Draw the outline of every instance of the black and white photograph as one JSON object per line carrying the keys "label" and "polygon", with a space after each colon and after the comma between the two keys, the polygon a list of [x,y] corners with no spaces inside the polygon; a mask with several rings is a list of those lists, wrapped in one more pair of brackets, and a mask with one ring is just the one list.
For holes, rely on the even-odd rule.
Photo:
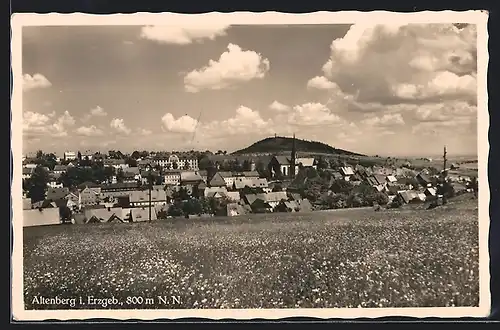
{"label": "black and white photograph", "polygon": [[13,181],[12,185],[13,271],[12,309],[17,320],[108,318],[123,319],[197,317],[220,319],[279,318],[297,316],[353,318],[397,315],[423,317],[487,316],[490,306],[488,258],[489,196],[487,177],[488,129],[487,88],[487,12],[449,12],[401,14],[391,12],[284,14],[279,13],[82,15],[78,14],[13,15],[12,22],[12,119]]}

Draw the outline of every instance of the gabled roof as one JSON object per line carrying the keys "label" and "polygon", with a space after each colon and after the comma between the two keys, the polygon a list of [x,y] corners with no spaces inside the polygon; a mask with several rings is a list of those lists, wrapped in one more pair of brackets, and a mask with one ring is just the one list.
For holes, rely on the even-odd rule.
{"label": "gabled roof", "polygon": [[244,177],[256,177],[258,178],[260,176],[258,172],[256,171],[243,171],[242,173]]}
{"label": "gabled roof", "polygon": [[370,177],[366,177],[368,178],[366,179],[369,184],[373,186],[375,186],[379,184],[379,183],[375,177],[373,176],[368,176]]}
{"label": "gabled roof", "polygon": [[69,194],[69,189],[66,187],[62,187],[64,188],[50,188],[47,190],[47,194],[46,196],[48,200],[50,200],[54,201],[59,199],[63,199],[65,196]]}
{"label": "gabled roof", "polygon": [[86,218],[90,220],[94,216],[102,221],[107,222],[111,217],[115,215],[119,217],[121,219],[122,217],[123,209],[119,207],[115,208],[101,208],[97,209],[93,208],[89,208],[85,209],[84,213]]}
{"label": "gabled roof", "polygon": [[220,172],[216,172],[223,178],[227,178],[234,177],[237,175],[235,173],[228,171],[218,171]]}
{"label": "gabled roof", "polygon": [[278,202],[284,199],[285,200],[287,200],[288,199],[287,194],[285,191],[282,191],[278,192],[272,192],[260,194],[257,194],[257,199],[261,199],[266,202]]}
{"label": "gabled roof", "polygon": [[289,193],[287,194],[291,200],[296,200],[294,201],[300,200],[302,199],[301,195],[298,193]]}
{"label": "gabled roof", "polygon": [[[149,191],[147,190],[144,190],[140,191],[132,191],[129,193],[129,197],[130,203],[150,202],[149,201]],[[159,202],[166,201],[166,194],[164,190],[151,190],[151,201],[154,202]]]}
{"label": "gabled roof", "polygon": [[94,188],[86,187],[82,189],[80,193],[81,196],[85,196],[85,193],[84,192],[86,191],[92,195],[97,195],[95,196],[99,195],[99,192],[93,189],[96,189]]}
{"label": "gabled roof", "polygon": [[349,167],[341,167],[340,169],[341,173],[345,176],[354,175],[354,171],[353,171],[352,167],[348,166]]}
{"label": "gabled roof", "polygon": [[431,187],[430,188],[426,188],[425,190],[425,194],[432,195],[430,196],[435,196],[436,194],[436,189]]}
{"label": "gabled roof", "polygon": [[55,165],[54,170],[55,171],[65,171],[67,170],[67,166],[65,165]]}
{"label": "gabled roof", "polygon": [[298,205],[297,201],[291,200],[293,201],[285,201],[283,200],[279,203],[282,204],[287,208],[287,209],[292,211],[293,212],[294,212],[299,209],[299,205]]}
{"label": "gabled roof", "polygon": [[106,165],[121,165],[126,163],[124,159],[104,159],[103,162]]}
{"label": "gabled roof", "polygon": [[122,183],[116,183],[105,185],[102,186],[102,191],[104,191],[116,189],[137,189],[139,186],[140,185],[136,182],[124,182]]}
{"label": "gabled roof", "polygon": [[397,193],[401,190],[400,189],[398,186],[394,185],[387,185],[386,188],[390,194],[394,195],[399,194]]}
{"label": "gabled roof", "polygon": [[255,194],[246,194],[244,197],[244,198],[249,205],[252,205],[255,200],[257,199],[257,195]]}
{"label": "gabled roof", "polygon": [[79,189],[83,189],[87,187],[90,188],[99,188],[100,186],[100,185],[93,182],[87,181],[79,185],[78,186]]}
{"label": "gabled roof", "polygon": [[133,173],[134,175],[138,175],[140,174],[140,170],[139,167],[129,167],[125,169],[124,170],[124,174],[127,173],[127,174],[129,173]]}
{"label": "gabled roof", "polygon": [[417,174],[417,178],[418,178],[426,183],[431,183],[432,181],[428,175],[423,172],[421,172]]}
{"label": "gabled roof", "polygon": [[386,177],[387,181],[392,182],[396,182],[397,180],[397,178],[395,176],[391,175],[390,175]]}
{"label": "gabled roof", "polygon": [[239,192],[233,191],[227,191],[225,192],[221,192],[222,195],[230,200],[235,201],[240,201],[240,196]]}
{"label": "gabled roof", "polygon": [[180,178],[181,182],[196,182],[203,181],[203,178],[195,171],[182,171],[180,174]]}
{"label": "gabled roof", "polygon": [[204,191],[204,196],[207,197],[213,197],[214,194],[220,192],[226,193],[227,191],[226,187],[224,186],[222,187],[207,187]]}
{"label": "gabled roof", "polygon": [[411,201],[416,198],[420,199],[417,192],[412,190],[408,190],[406,191],[400,192],[399,194],[403,199],[405,203],[409,203]]}
{"label": "gabled roof", "polygon": [[237,189],[242,189],[246,187],[247,186],[251,188],[267,188],[269,185],[266,178],[250,178],[240,177],[242,178],[237,178],[234,182],[234,188]]}
{"label": "gabled roof", "polygon": [[312,167],[314,165],[315,159],[313,158],[297,158],[296,161],[296,165],[301,164],[305,167]]}
{"label": "gabled roof", "polygon": [[373,176],[378,183],[379,184],[384,184],[386,181],[386,177],[383,175],[376,174],[374,175]]}
{"label": "gabled roof", "polygon": [[290,159],[286,156],[279,155],[274,157],[278,163],[278,164],[283,165],[290,165]]}
{"label": "gabled roof", "polygon": [[220,173],[218,171],[211,179],[209,182],[209,186],[214,187],[222,186],[226,186],[226,183],[224,179]]}
{"label": "gabled roof", "polygon": [[121,222],[121,223],[125,222],[122,218],[115,213],[110,216],[110,218],[106,221],[109,222]]}

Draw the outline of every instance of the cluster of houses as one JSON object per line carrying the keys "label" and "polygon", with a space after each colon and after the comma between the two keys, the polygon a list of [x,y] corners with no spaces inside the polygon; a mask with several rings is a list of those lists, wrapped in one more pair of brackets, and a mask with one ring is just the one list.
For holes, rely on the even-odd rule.
{"label": "cluster of houses", "polygon": [[[123,173],[120,182],[114,176],[110,181],[99,184],[92,182],[85,182],[72,189],[63,186],[57,179],[72,166],[78,166],[73,153],[65,153],[65,159],[71,161],[66,165],[57,164],[50,173],[45,200],[33,204],[29,198],[23,197],[24,221],[25,226],[62,223],[60,209],[66,207],[73,211],[72,223],[121,222],[137,222],[157,219],[160,212],[168,210],[173,201],[173,196],[182,188],[190,198],[206,198],[225,199],[228,203],[223,215],[233,216],[251,213],[276,212],[310,212],[314,207],[310,202],[291,190],[287,190],[287,183],[293,181],[301,168],[317,168],[317,161],[313,158],[298,158],[293,150],[291,157],[281,155],[271,156],[268,166],[270,177],[262,177],[255,169],[255,162],[251,162],[250,170],[234,172],[217,170],[210,178],[207,171],[198,169],[198,160],[176,155],[137,160],[137,167],[131,167],[123,159],[103,159],[104,166],[113,167]],[[332,186],[336,180],[348,181],[353,185],[364,183],[372,186],[374,190],[387,194],[390,201],[397,197],[404,203],[410,203],[417,200],[424,201],[437,196],[437,179],[426,171],[417,172],[405,167],[396,168],[380,166],[366,167],[360,165],[352,166],[345,165],[337,168],[323,170],[330,173]],[[448,178],[456,191],[466,191],[469,178],[449,173]],[[23,167],[23,179],[29,178],[36,166],[27,162]],[[153,173],[161,176],[160,185],[150,185],[150,175],[158,168],[162,168],[161,172]],[[419,182],[418,188],[413,186],[414,178]]]}
{"label": "cluster of houses", "polygon": [[[47,188],[45,200],[32,204],[29,198],[23,197],[24,220],[26,227],[38,224],[53,224],[62,222],[59,209],[66,207],[73,211],[73,223],[122,222],[156,220],[160,211],[167,211],[173,200],[174,194],[182,189],[192,198],[223,198],[228,202],[225,215],[232,216],[255,212],[271,212],[277,209],[283,209],[291,212],[311,210],[310,204],[297,195],[290,197],[285,191],[273,192],[274,183],[266,178],[261,177],[257,171],[248,171],[234,172],[218,171],[209,178],[206,170],[174,170],[169,163],[159,164],[164,168],[161,172],[162,178],[160,185],[150,185],[151,164],[156,165],[157,160],[139,161],[137,167],[130,167],[117,160],[110,160],[103,165],[119,168],[123,171],[123,180],[117,183],[114,177],[111,182],[99,184],[86,181],[73,189],[63,187],[56,179],[72,165],[56,165],[53,171],[49,171],[51,179]],[[244,188],[259,188],[257,193],[242,194]],[[23,170],[30,169],[30,175],[34,167],[27,163]],[[28,174],[22,178],[29,178]],[[189,160],[185,160],[187,165]]]}

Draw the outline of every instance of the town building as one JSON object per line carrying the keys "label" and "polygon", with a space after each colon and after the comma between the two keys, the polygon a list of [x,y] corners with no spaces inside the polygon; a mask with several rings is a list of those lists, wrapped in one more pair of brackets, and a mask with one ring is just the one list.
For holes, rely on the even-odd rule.
{"label": "town building", "polygon": [[178,156],[177,154],[172,154],[167,157],[155,157],[153,160],[153,164],[160,166],[165,169],[182,170],[191,170],[195,171],[199,169],[198,164],[198,159],[194,158],[187,157],[183,155]]}
{"label": "town building", "polygon": [[23,166],[22,173],[22,178],[23,180],[28,179],[30,179],[34,171],[34,168],[24,167]]}
{"label": "town building", "polygon": [[69,161],[77,159],[77,154],[75,152],[71,151],[65,151],[63,157],[65,161]]}
{"label": "town building", "polygon": [[84,189],[80,191],[79,197],[80,205],[83,206],[95,205],[99,203],[100,201],[100,194],[93,189],[89,187],[85,187]]}
{"label": "town building", "polygon": [[151,208],[160,205],[167,205],[167,199],[166,194],[164,190],[144,190],[142,191],[134,191],[130,192],[129,196],[130,206],[133,207],[149,207],[149,202],[150,198],[149,193],[151,193]]}
{"label": "town building", "polygon": [[112,167],[116,169],[114,170],[120,170],[118,169],[124,170],[128,168],[129,166],[130,165],[126,164],[125,160],[121,159],[107,159],[103,160],[104,167]]}
{"label": "town building", "polygon": [[67,166],[65,165],[55,165],[54,170],[52,172],[56,174],[62,174],[66,172],[67,170]]}
{"label": "town building", "polygon": [[58,208],[36,208],[38,209],[23,210],[23,227],[28,227],[50,225],[57,225],[61,224],[60,216]]}
{"label": "town building", "polygon": [[163,171],[164,177],[164,181],[166,185],[180,185],[181,179],[181,172],[176,170],[165,170]]}
{"label": "town building", "polygon": [[63,183],[59,181],[60,175],[61,174],[54,173],[50,173],[49,175],[49,179],[47,183],[47,186],[51,188],[61,188],[63,187]]}
{"label": "town building", "polygon": [[104,185],[101,187],[100,196],[101,199],[113,197],[126,196],[130,194],[133,191],[139,190],[140,185],[136,182],[131,182],[133,183],[120,183]]}

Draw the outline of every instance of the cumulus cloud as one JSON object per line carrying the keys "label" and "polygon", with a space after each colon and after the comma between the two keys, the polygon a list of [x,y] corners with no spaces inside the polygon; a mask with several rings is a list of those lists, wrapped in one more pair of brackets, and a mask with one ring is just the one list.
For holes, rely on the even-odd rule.
{"label": "cumulus cloud", "polygon": [[67,128],[72,126],[75,124],[75,120],[67,110],[59,117],[54,121],[53,120],[54,114],[47,115],[29,111],[23,111],[23,132],[26,134],[32,134],[47,135],[55,137],[67,136]]}
{"label": "cumulus cloud", "polygon": [[152,131],[147,129],[141,128],[139,128],[138,131],[139,134],[145,136],[151,135],[152,133]]}
{"label": "cumulus cloud", "polygon": [[471,120],[477,119],[477,106],[468,104],[467,102],[459,101],[455,102],[441,103],[430,104],[426,104],[416,109],[415,113],[415,117],[418,121],[425,122],[434,122],[447,121],[451,122],[455,119],[460,118],[468,118]]}
{"label": "cumulus cloud", "polygon": [[330,90],[338,88],[337,84],[333,82],[328,80],[326,77],[322,76],[317,76],[315,77],[310,79],[307,84],[307,87],[311,89]]}
{"label": "cumulus cloud", "polygon": [[279,112],[286,112],[290,110],[291,109],[290,106],[283,104],[275,100],[274,102],[269,105],[269,108],[274,111]]}
{"label": "cumulus cloud", "polygon": [[131,131],[125,124],[123,119],[117,118],[113,118],[110,123],[110,127],[112,128],[118,133],[122,134],[127,135],[131,133]]}
{"label": "cumulus cloud", "polygon": [[90,109],[89,113],[85,114],[83,118],[82,119],[83,121],[87,121],[91,119],[93,117],[104,117],[108,115],[106,111],[101,107],[100,106],[96,106],[95,108]]}
{"label": "cumulus cloud", "polygon": [[225,35],[229,25],[216,23],[209,25],[200,25],[182,26],[166,25],[146,26],[141,28],[141,38],[151,40],[163,44],[170,44],[187,45],[196,42],[200,42],[206,39],[210,40],[214,40],[216,37]]}
{"label": "cumulus cloud", "polygon": [[437,97],[445,96],[461,100],[465,99],[470,101],[471,95],[475,96],[475,73],[477,69],[476,57],[476,34],[475,25],[467,25],[461,28],[451,24],[373,25],[368,24],[354,24],[344,37],[336,39],[331,43],[331,55],[323,67],[324,75],[339,86],[345,93],[356,96],[357,102],[379,102],[383,104],[391,103],[433,100]]}
{"label": "cumulus cloud", "polygon": [[264,120],[261,116],[259,112],[248,107],[244,106],[239,106],[236,110],[235,115],[227,120],[217,121],[213,121],[202,126],[202,132],[211,136],[222,136],[240,134],[249,134],[258,132],[259,133],[268,132],[272,125],[272,121]]}
{"label": "cumulus cloud", "polygon": [[340,123],[344,120],[336,114],[332,113],[328,107],[320,103],[306,103],[301,105],[297,105],[293,107],[293,111],[289,114],[288,123],[299,126],[309,126],[326,125],[330,125],[336,123]]}
{"label": "cumulus cloud", "polygon": [[393,126],[404,125],[405,123],[404,119],[400,113],[397,113],[393,114],[385,114],[381,116],[376,116],[368,118],[362,120],[362,124],[364,124],[370,126]]}
{"label": "cumulus cloud", "polygon": [[167,113],[161,118],[162,124],[164,129],[169,132],[180,133],[193,133],[195,130],[198,124],[197,120],[187,115],[182,116],[176,119],[171,113]]}
{"label": "cumulus cloud", "polygon": [[94,116],[106,116],[107,114],[102,107],[98,106],[96,106],[96,107],[90,110],[90,114]]}
{"label": "cumulus cloud", "polygon": [[432,79],[424,84],[410,84],[406,83],[393,86],[393,90],[394,94],[402,99],[409,100],[428,100],[434,98],[444,99],[442,98],[454,99],[458,96],[460,96],[464,99],[468,99],[473,102],[476,98],[477,92],[476,78],[474,76],[470,75],[459,76],[449,71],[437,72]]}
{"label": "cumulus cloud", "polygon": [[46,88],[52,86],[51,82],[44,76],[44,75],[37,73],[32,76],[29,74],[24,74],[23,77],[23,90],[26,90],[25,91],[34,89],[39,88]]}
{"label": "cumulus cloud", "polygon": [[24,111],[23,114],[23,123],[24,125],[33,126],[42,126],[48,123],[50,120],[49,116],[39,113],[28,111]]}
{"label": "cumulus cloud", "polygon": [[217,90],[229,88],[239,83],[247,82],[254,79],[262,79],[269,70],[270,66],[269,60],[263,57],[259,53],[249,50],[243,50],[237,45],[229,43],[227,51],[223,53],[217,61],[210,60],[207,66],[192,71],[186,74],[184,81],[186,91],[194,93],[198,92],[204,89]]}
{"label": "cumulus cloud", "polygon": [[62,116],[59,117],[57,121],[60,124],[66,126],[70,126],[74,125],[76,121],[75,121],[74,117],[72,117],[68,111],[65,111]]}
{"label": "cumulus cloud", "polygon": [[95,126],[96,125],[92,125],[87,127],[86,126],[82,126],[78,128],[77,128],[76,132],[78,135],[89,136],[98,136],[103,135],[103,131]]}
{"label": "cumulus cloud", "polygon": [[477,134],[477,122],[474,118],[466,117],[459,117],[446,121],[432,121],[422,122],[418,123],[412,127],[412,133],[422,135],[445,136],[449,137],[452,136],[457,136],[472,137]]}

